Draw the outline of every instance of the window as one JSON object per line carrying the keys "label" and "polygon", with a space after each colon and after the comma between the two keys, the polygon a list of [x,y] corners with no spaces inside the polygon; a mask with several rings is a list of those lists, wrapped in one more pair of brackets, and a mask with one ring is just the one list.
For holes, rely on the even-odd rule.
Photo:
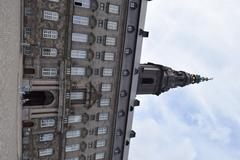
{"label": "window", "polygon": [[30,27],[24,27],[24,36],[27,37],[32,35],[32,28]]}
{"label": "window", "polygon": [[72,157],[71,158],[67,158],[64,160],[79,160],[79,157]]}
{"label": "window", "polygon": [[100,139],[102,140],[97,140],[96,143],[96,148],[103,147],[106,145],[106,140],[104,139]]}
{"label": "window", "polygon": [[78,151],[80,148],[80,144],[73,144],[71,145],[67,145],[65,148],[65,152],[67,152]]}
{"label": "window", "polygon": [[130,8],[132,9],[136,9],[137,7],[137,3],[135,2],[130,2]]}
{"label": "window", "polygon": [[97,23],[98,27],[103,27],[103,25],[104,21],[102,20],[98,20]]}
{"label": "window", "polygon": [[113,61],[114,59],[114,53],[109,52],[105,52],[104,55],[104,60],[107,61]]}
{"label": "window", "polygon": [[83,67],[71,67],[71,75],[73,75],[84,76],[86,73],[86,69]]}
{"label": "window", "polygon": [[95,154],[95,160],[97,160],[104,159],[105,155],[105,153],[103,152],[99,152]]}
{"label": "window", "polygon": [[50,127],[56,126],[55,125],[55,119],[51,118],[47,118],[49,119],[42,119],[40,122],[40,124],[41,128]]}
{"label": "window", "polygon": [[32,14],[32,8],[28,7],[24,8],[24,15],[27,16],[31,16]]}
{"label": "window", "polygon": [[96,59],[100,59],[101,55],[101,53],[100,52],[96,52]]}
{"label": "window", "polygon": [[58,32],[55,30],[53,30],[43,29],[43,38],[52,39],[57,39],[58,37]]}
{"label": "window", "polygon": [[83,100],[84,98],[84,92],[71,92],[70,97],[71,100]]}
{"label": "window", "polygon": [[111,91],[111,83],[102,83],[101,90],[103,92],[107,92]]}
{"label": "window", "polygon": [[66,138],[73,138],[80,137],[81,133],[81,131],[79,130],[74,130],[72,131],[67,131],[66,134]]}
{"label": "window", "polygon": [[113,21],[107,21],[107,29],[110,30],[117,30],[117,22]]}
{"label": "window", "polygon": [[74,0],[76,6],[86,8],[90,8],[90,0]]}
{"label": "window", "polygon": [[72,33],[72,41],[79,42],[84,42],[84,43],[88,42],[88,35],[87,34],[77,33]]}
{"label": "window", "polygon": [[105,4],[104,3],[100,3],[100,10],[104,10],[105,6]]}
{"label": "window", "polygon": [[97,128],[97,135],[102,135],[107,133],[107,127],[101,127]]}
{"label": "window", "polygon": [[59,2],[59,0],[50,0],[48,1],[55,2]]}
{"label": "window", "polygon": [[101,98],[100,101],[100,106],[102,107],[111,105],[110,104],[110,98]]}
{"label": "window", "polygon": [[116,43],[116,38],[114,37],[109,37],[107,36],[105,41],[105,45],[112,46],[114,46]]}
{"label": "window", "polygon": [[108,12],[114,14],[119,14],[119,5],[109,4]]}
{"label": "window", "polygon": [[42,48],[42,56],[55,57],[57,56],[57,49],[55,48]]}
{"label": "window", "polygon": [[71,50],[71,58],[85,59],[87,58],[87,52],[84,50]]}
{"label": "window", "polygon": [[54,137],[54,134],[52,133],[44,133],[46,134],[41,134],[39,137],[39,141],[41,142],[52,141]]}
{"label": "window", "polygon": [[109,116],[109,113],[107,112],[102,112],[100,113],[99,114],[99,119],[97,120],[101,121],[108,120]]}
{"label": "window", "polygon": [[42,156],[48,156],[53,154],[53,148],[48,148],[44,149],[39,149],[39,154],[40,158]]}
{"label": "window", "polygon": [[73,15],[73,24],[81,25],[88,26],[89,24],[89,17],[81,16],[79,16]]}
{"label": "window", "polygon": [[101,44],[102,42],[102,36],[97,36],[97,43]]}
{"label": "window", "polygon": [[113,74],[113,69],[111,68],[103,68],[102,76],[112,76]]}
{"label": "window", "polygon": [[42,76],[53,77],[55,77],[57,74],[57,69],[55,68],[42,68]]}
{"label": "window", "polygon": [[59,18],[59,14],[56,12],[44,10],[43,13],[43,19],[53,21],[58,21]]}
{"label": "window", "polygon": [[80,115],[75,115],[73,116],[68,116],[68,123],[78,123],[82,121],[82,116]]}

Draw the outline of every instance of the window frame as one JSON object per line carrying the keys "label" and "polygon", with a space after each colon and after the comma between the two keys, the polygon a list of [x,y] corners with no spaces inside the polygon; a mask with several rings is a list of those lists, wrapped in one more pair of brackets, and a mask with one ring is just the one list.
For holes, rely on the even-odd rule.
{"label": "window frame", "polygon": [[102,71],[102,76],[105,77],[112,77],[113,75],[113,68],[103,68]]}
{"label": "window frame", "polygon": [[54,11],[47,10],[43,10],[43,19],[45,20],[54,21],[58,21],[59,19],[59,13]]}
{"label": "window frame", "polygon": [[39,157],[48,156],[53,155],[53,148],[45,148],[43,149],[39,149],[38,151]]}
{"label": "window frame", "polygon": [[98,116],[98,121],[105,121],[109,120],[109,112],[100,112]]}
{"label": "window frame", "polygon": [[97,148],[99,148],[107,146],[106,145],[106,139],[98,139],[97,141],[96,139],[95,146]]}
{"label": "window frame", "polygon": [[43,29],[43,38],[48,39],[57,39],[58,37],[58,31],[56,30],[47,29]]}
{"label": "window frame", "polygon": [[88,19],[90,18],[86,16],[74,15],[73,16],[73,24],[85,26],[89,26],[90,19]]}
{"label": "window frame", "polygon": [[78,123],[82,122],[82,115],[70,115],[72,116],[68,116],[68,122],[67,120],[68,124],[76,123]]}
{"label": "window frame", "polygon": [[44,118],[46,119],[41,119],[40,122],[40,126],[41,128],[54,127],[56,123],[56,120],[53,118]]}
{"label": "window frame", "polygon": [[57,72],[58,72],[57,68],[49,67],[43,67],[42,70],[42,76],[45,77],[56,77],[57,76]]}
{"label": "window frame", "polygon": [[56,48],[44,47],[41,49],[42,56],[47,57],[56,57],[57,55],[57,49]]}
{"label": "window frame", "polygon": [[66,132],[66,137],[67,139],[72,138],[76,138],[81,136],[81,130],[70,130]]}
{"label": "window frame", "polygon": [[73,50],[75,49],[71,50],[71,58],[82,59],[87,59],[88,55],[87,51],[85,50]]}
{"label": "window frame", "polygon": [[115,54],[112,52],[105,52],[104,55],[103,60],[106,61],[114,61],[115,57]]}
{"label": "window frame", "polygon": [[109,3],[108,4],[108,11],[107,9],[108,13],[113,14],[114,14],[118,15],[120,12],[120,5]]}
{"label": "window frame", "polygon": [[71,67],[71,76],[85,76],[86,74],[86,68],[84,67]]}
{"label": "window frame", "polygon": [[89,38],[89,35],[85,33],[83,33],[73,32],[72,35],[72,41],[75,42],[87,43]]}
{"label": "window frame", "polygon": [[52,133],[42,133],[44,134],[40,134],[39,137],[39,141],[41,142],[45,142],[52,141],[54,138],[54,134]]}
{"label": "window frame", "polygon": [[108,128],[106,127],[98,127],[97,130],[97,135],[103,135],[107,134],[108,130]]}
{"label": "window frame", "polygon": [[[74,0],[74,6],[75,6],[88,9],[91,8],[91,0],[78,0]],[[76,2],[77,1],[78,4],[79,2],[79,5],[76,5]]]}
{"label": "window frame", "polygon": [[70,145],[66,145],[65,148],[65,152],[72,152],[80,150],[80,144],[72,144]]}

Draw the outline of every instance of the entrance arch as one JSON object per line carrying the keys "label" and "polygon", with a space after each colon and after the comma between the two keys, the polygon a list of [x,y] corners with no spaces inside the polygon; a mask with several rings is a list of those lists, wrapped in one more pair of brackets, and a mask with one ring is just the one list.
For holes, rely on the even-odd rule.
{"label": "entrance arch", "polygon": [[27,92],[23,95],[23,99],[25,99],[26,100],[24,104],[22,105],[27,106],[31,106],[44,105],[48,105],[52,103],[54,99],[54,95],[49,91],[29,91],[31,92]]}

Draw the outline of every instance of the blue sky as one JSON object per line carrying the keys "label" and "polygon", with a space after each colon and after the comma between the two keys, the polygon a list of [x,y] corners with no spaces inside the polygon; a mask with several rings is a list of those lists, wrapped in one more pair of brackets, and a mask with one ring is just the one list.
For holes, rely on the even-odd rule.
{"label": "blue sky", "polygon": [[149,62],[159,63],[173,68],[177,70],[182,70],[203,75],[204,76],[214,77],[213,81],[203,83],[175,89],[158,96],[137,96],[141,103],[140,107],[135,109],[133,128],[137,133],[136,138],[131,140],[130,154],[129,159],[132,160],[180,160],[240,160],[240,154],[239,150],[240,146],[240,76],[239,72],[240,66],[239,60],[240,58],[240,0],[187,0],[183,1],[177,0],[156,0],[148,3],[148,9],[146,21],[145,30],[150,31],[150,37],[144,40],[142,55],[142,63]]}

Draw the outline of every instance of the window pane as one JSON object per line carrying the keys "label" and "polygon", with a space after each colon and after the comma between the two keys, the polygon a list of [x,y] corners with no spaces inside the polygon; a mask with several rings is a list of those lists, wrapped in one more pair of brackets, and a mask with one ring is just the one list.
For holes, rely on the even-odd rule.
{"label": "window pane", "polygon": [[109,117],[109,113],[107,112],[103,112],[99,113],[99,121],[109,120],[108,119]]}
{"label": "window pane", "polygon": [[118,14],[119,14],[119,6],[118,5],[110,4],[109,5],[109,11],[108,9],[109,13]]}
{"label": "window pane", "polygon": [[73,58],[86,59],[87,57],[87,51],[83,50],[71,50],[71,58]]}
{"label": "window pane", "polygon": [[55,77],[57,74],[57,69],[55,68],[42,68],[42,76]]}
{"label": "window pane", "polygon": [[53,148],[47,148],[45,149],[39,149],[39,156],[46,156],[54,154],[53,153]]}
{"label": "window pane", "polygon": [[42,56],[55,57],[57,56],[57,49],[55,48],[42,48]]}
{"label": "window pane", "polygon": [[84,92],[71,92],[70,97],[71,100],[83,100],[84,98]]}
{"label": "window pane", "polygon": [[54,21],[58,21],[59,17],[59,14],[57,12],[49,11],[44,10],[43,13],[43,19],[48,20]]}
{"label": "window pane", "polygon": [[55,30],[53,30],[43,29],[43,38],[52,39],[57,39],[58,37],[58,32]]}
{"label": "window pane", "polygon": [[107,21],[107,29],[112,30],[117,30],[117,22],[113,21]]}
{"label": "window pane", "polygon": [[109,68],[104,68],[103,70],[103,74],[101,75],[106,76],[112,76],[113,72],[113,69]]}
{"label": "window pane", "polygon": [[74,15],[73,18],[73,24],[83,25],[88,26],[89,24],[89,17],[82,16],[78,16]]}
{"label": "window pane", "polygon": [[88,42],[88,35],[87,34],[77,33],[72,33],[72,41],[79,42],[84,42],[84,43]]}
{"label": "window pane", "polygon": [[42,142],[48,141],[52,141],[54,137],[54,134],[52,133],[44,133],[46,134],[41,134],[39,137],[39,141]]}
{"label": "window pane", "polygon": [[84,76],[86,73],[86,69],[83,67],[71,67],[71,75],[75,75]]}
{"label": "window pane", "polygon": [[51,127],[55,126],[55,119],[51,118],[47,118],[49,119],[42,119],[40,123],[40,124],[42,128],[47,127]]}
{"label": "window pane", "polygon": [[99,127],[97,130],[97,135],[100,135],[108,133],[107,132],[107,127]]}
{"label": "window pane", "polygon": [[114,53],[107,52],[105,53],[104,54],[104,60],[109,61],[113,61],[114,59]]}
{"label": "window pane", "polygon": [[96,142],[96,146],[97,148],[102,147],[104,147],[106,144],[106,140],[104,139],[100,139],[102,140],[97,140]]}
{"label": "window pane", "polygon": [[100,106],[102,107],[111,105],[110,104],[110,98],[101,98],[100,101]]}
{"label": "window pane", "polygon": [[79,130],[74,130],[72,131],[67,131],[66,134],[66,138],[71,138],[80,137],[81,133],[81,131]]}
{"label": "window pane", "polygon": [[103,92],[107,91],[111,91],[111,83],[102,83],[101,91]]}
{"label": "window pane", "polygon": [[82,116],[80,115],[76,115],[72,116],[68,116],[68,123],[77,123],[81,122],[82,118]]}
{"label": "window pane", "polygon": [[104,159],[105,155],[105,153],[103,152],[98,152],[100,153],[96,153],[95,158],[95,160],[97,160]]}
{"label": "window pane", "polygon": [[116,38],[114,37],[106,37],[106,39],[105,44],[110,46],[114,46],[116,43]]}
{"label": "window pane", "polygon": [[67,145],[65,148],[65,152],[67,152],[78,151],[80,148],[80,144],[73,144],[71,145]]}
{"label": "window pane", "polygon": [[82,7],[85,8],[90,8],[90,0],[74,0],[76,6]]}

